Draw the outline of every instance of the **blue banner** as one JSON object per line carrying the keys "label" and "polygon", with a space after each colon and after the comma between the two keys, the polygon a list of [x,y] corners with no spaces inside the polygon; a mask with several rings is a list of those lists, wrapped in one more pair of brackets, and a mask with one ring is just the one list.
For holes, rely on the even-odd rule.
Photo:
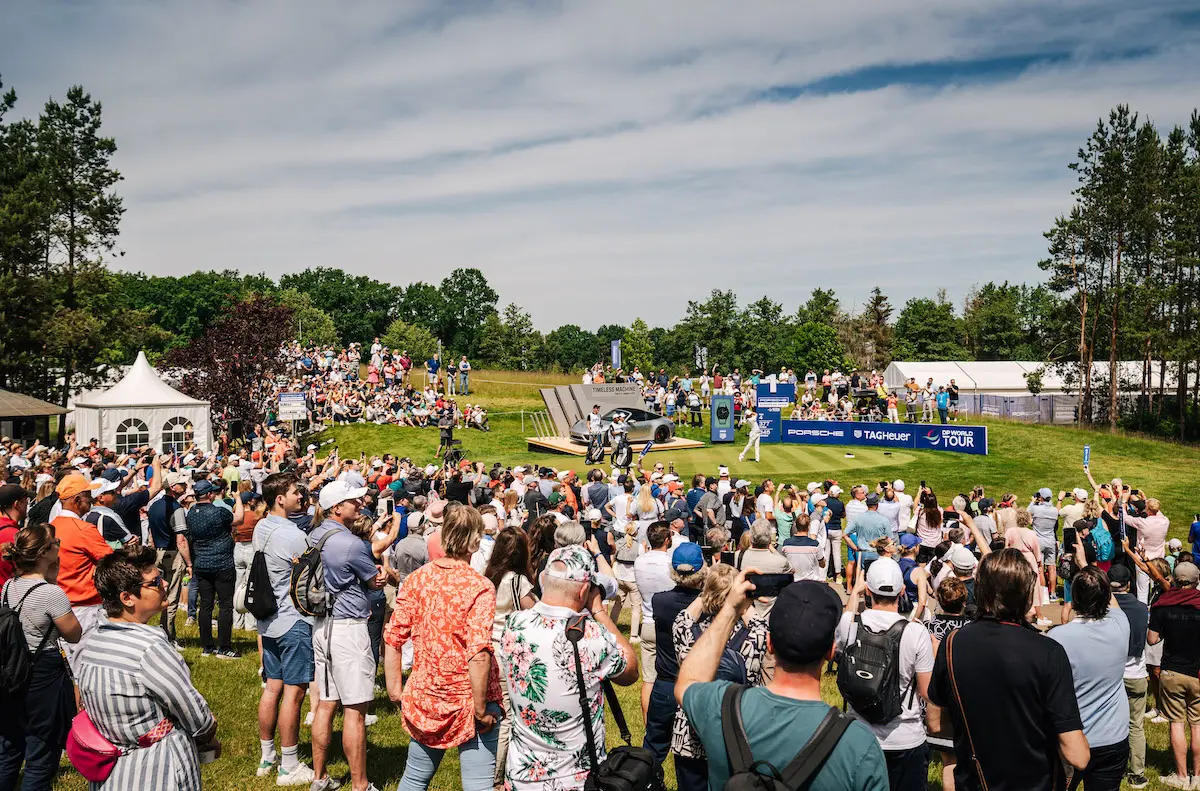
{"label": "blue banner", "polygon": [[710,441],[714,443],[730,443],[735,441],[735,427],[733,413],[733,397],[726,395],[714,395],[711,401],[710,424]]}
{"label": "blue banner", "polygon": [[781,441],[781,411],[777,408],[766,408],[757,412],[757,421],[760,427],[761,433],[760,443],[777,443]]}
{"label": "blue banner", "polygon": [[611,364],[613,369],[620,369],[622,361],[621,350],[621,343],[620,339],[613,339],[611,342]]}
{"label": "blue banner", "polygon": [[759,382],[756,389],[756,410],[763,411],[770,409],[781,409],[795,402],[796,386],[792,384]]}
{"label": "blue banner", "polygon": [[921,450],[938,450],[979,455],[988,454],[986,426],[928,425],[822,421],[799,421],[787,420],[781,422],[782,441],[786,443],[806,444],[869,446]]}

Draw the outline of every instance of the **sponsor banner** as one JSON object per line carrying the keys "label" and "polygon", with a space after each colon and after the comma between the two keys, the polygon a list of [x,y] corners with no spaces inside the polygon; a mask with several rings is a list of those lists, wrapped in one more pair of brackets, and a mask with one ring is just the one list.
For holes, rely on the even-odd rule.
{"label": "sponsor banner", "polygon": [[278,398],[278,419],[286,421],[291,420],[306,420],[308,416],[304,392],[280,392]]}
{"label": "sponsor banner", "polygon": [[785,384],[776,382],[760,382],[756,389],[756,409],[762,411],[770,409],[781,409],[795,402],[796,389],[794,384],[789,383]]}
{"label": "sponsor banner", "polygon": [[714,443],[730,443],[735,441],[733,397],[726,395],[714,395],[711,401],[710,424],[710,441]]}
{"label": "sponsor banner", "polygon": [[780,409],[768,408],[757,412],[757,421],[759,425],[761,434],[760,439],[760,443],[777,443],[781,441],[781,434],[780,425],[782,421]]}
{"label": "sponsor banner", "polygon": [[621,343],[620,339],[615,339],[611,341],[611,363],[613,370],[622,368]]}
{"label": "sponsor banner", "polygon": [[805,421],[781,420],[781,436],[783,443],[806,444],[870,446],[902,449],[937,450],[980,455],[987,455],[987,426],[915,425],[862,422]]}

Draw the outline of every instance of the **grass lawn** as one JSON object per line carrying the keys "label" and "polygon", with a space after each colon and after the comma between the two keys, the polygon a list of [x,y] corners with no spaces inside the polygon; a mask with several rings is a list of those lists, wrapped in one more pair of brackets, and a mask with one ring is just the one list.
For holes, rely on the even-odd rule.
{"label": "grass lawn", "polygon": [[[925,451],[886,453],[876,449],[854,448],[855,459],[844,458],[845,449],[826,446],[763,445],[761,464],[735,462],[742,445],[650,454],[653,459],[672,463],[683,477],[696,472],[714,474],[718,464],[729,464],[734,475],[757,482],[766,476],[800,485],[829,475],[843,484],[905,478],[912,493],[922,478],[944,497],[982,484],[995,496],[1013,490],[1023,502],[1041,485],[1056,490],[1087,485],[1080,467],[1083,443],[1092,445],[1092,468],[1098,481],[1117,476],[1159,498],[1172,522],[1172,535],[1184,538],[1197,503],[1191,496],[1200,449],[1070,428],[990,422],[990,456],[984,457]],[[254,777],[257,760],[256,711],[259,687],[253,634],[235,631],[235,647],[245,656],[234,661],[200,658],[196,627],[184,627],[180,615],[180,632],[195,684],[214,707],[225,752],[220,760],[202,769],[206,789],[265,789],[274,787],[274,779]],[[472,458],[509,464],[528,463],[580,470],[582,458],[529,452],[523,438],[519,410],[541,410],[537,387],[576,380],[566,376],[477,371],[472,375],[473,392],[464,401],[480,400],[493,411],[492,432],[464,431],[456,433]],[[328,429],[344,456],[390,453],[431,461],[439,439],[436,431],[368,425]],[[381,788],[394,789],[403,771],[408,740],[396,709],[380,693],[375,710],[381,720],[369,730],[369,778]],[[1147,763],[1152,789],[1163,788],[1155,778],[1172,770],[1166,725],[1147,725]],[[618,690],[637,744],[642,734],[638,686]],[[459,789],[457,756],[448,753],[432,788]],[[82,791],[87,786],[74,771],[63,771],[55,787]],[[825,700],[841,705],[832,675],[822,683]],[[347,772],[338,745],[340,730],[334,734],[334,774]],[[301,729],[301,755],[308,762],[310,731]],[[940,788],[940,763],[932,765],[930,788]],[[680,434],[706,440],[707,433],[684,429]],[[667,762],[667,787],[674,789],[673,767]],[[608,744],[617,744],[615,723],[608,728]]]}

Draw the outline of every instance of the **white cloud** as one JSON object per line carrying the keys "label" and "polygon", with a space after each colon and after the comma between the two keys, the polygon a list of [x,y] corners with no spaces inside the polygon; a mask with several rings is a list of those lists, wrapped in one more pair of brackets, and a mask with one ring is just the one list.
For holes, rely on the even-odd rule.
{"label": "white cloud", "polygon": [[[1156,6],[1071,2],[1046,10],[1018,1],[974,7],[955,2],[822,4],[705,2],[498,4],[452,15],[433,0],[396,9],[392,3],[173,3],[86,7],[20,2],[0,37],[4,83],[17,86],[25,113],[77,81],[105,103],[106,130],[117,138],[126,204],[121,265],[160,274],[226,266],[274,274],[327,264],[397,282],[438,281],[456,266],[479,266],[506,300],[521,302],[544,330],[569,321],[592,327],[641,315],[653,324],[669,324],[713,287],[734,287],[747,302],[767,292],[790,311],[816,286],[836,288],[846,304],[858,304],[876,283],[897,302],[945,286],[956,298],[978,281],[1036,279],[1043,232],[1068,205],[1072,176],[1065,165],[1101,115],[1125,101],[1167,126],[1184,120],[1195,102],[1200,36]],[[889,83],[887,69],[922,63],[959,63],[977,78]],[[801,86],[865,70],[884,70],[826,91],[766,103],[759,97],[775,86]],[[975,62],[1054,55],[1016,74],[1007,68],[990,77]]]}

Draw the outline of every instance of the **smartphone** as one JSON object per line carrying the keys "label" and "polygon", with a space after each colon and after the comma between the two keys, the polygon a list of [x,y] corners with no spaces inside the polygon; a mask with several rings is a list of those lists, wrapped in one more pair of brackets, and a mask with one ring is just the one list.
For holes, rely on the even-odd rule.
{"label": "smartphone", "polygon": [[720,562],[724,565],[734,566],[736,562],[735,553],[730,551],[722,551],[720,554]]}
{"label": "smartphone", "polygon": [[1064,551],[1069,552],[1073,552],[1077,539],[1077,530],[1073,527],[1063,527],[1063,541]]}
{"label": "smartphone", "polygon": [[394,513],[395,509],[395,503],[392,498],[388,498],[383,500],[384,512],[385,515],[390,517]]}
{"label": "smartphone", "polygon": [[920,486],[922,489],[926,488],[926,483],[925,479],[920,481]]}
{"label": "smartphone", "polygon": [[776,597],[785,588],[794,582],[794,574],[786,573],[764,574],[752,573],[747,575],[747,580],[756,586],[754,590],[750,595],[756,598],[763,597]]}

